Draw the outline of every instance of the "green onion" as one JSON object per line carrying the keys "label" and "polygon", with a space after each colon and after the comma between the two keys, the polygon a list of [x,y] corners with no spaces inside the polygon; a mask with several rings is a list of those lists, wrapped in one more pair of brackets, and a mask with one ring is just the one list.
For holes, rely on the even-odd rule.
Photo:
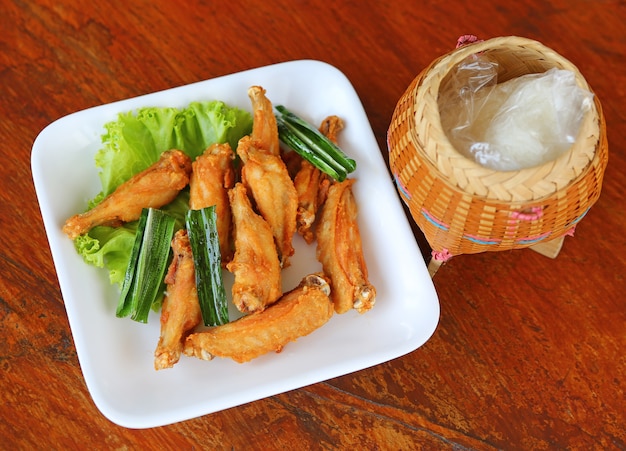
{"label": "green onion", "polygon": [[228,306],[222,275],[220,248],[216,222],[217,216],[214,205],[198,210],[188,210],[186,217],[186,225],[192,251],[195,266],[196,286],[202,315],[205,326],[214,326],[229,323]]}
{"label": "green onion", "polygon": [[323,172],[329,175],[339,181],[343,181],[347,176],[347,171],[331,159],[329,160],[315,151],[313,146],[299,135],[292,125],[287,124],[279,117],[277,117],[277,123],[279,134],[281,141],[301,156]]}
{"label": "green onion", "polygon": [[121,294],[115,316],[124,317],[130,315],[133,320],[147,324],[149,312],[153,304],[161,295],[164,275],[167,267],[170,253],[170,247],[176,219],[159,210],[151,208],[142,210],[137,232],[130,259],[122,286]]}
{"label": "green onion", "polygon": [[[316,154],[329,165],[335,167],[340,166],[347,173],[353,172],[356,168],[356,164],[355,160],[348,157],[338,146],[325,136],[316,128],[290,111],[282,105],[278,105],[274,108],[278,111],[277,118],[277,123],[283,123],[279,127],[279,136],[284,143],[290,145],[283,139],[287,133],[287,140],[293,134],[310,147],[312,152]],[[313,164],[316,165],[313,161],[309,161]],[[297,149],[292,149],[299,153]],[[320,166],[319,170],[324,170]],[[308,158],[303,155],[304,158]]]}

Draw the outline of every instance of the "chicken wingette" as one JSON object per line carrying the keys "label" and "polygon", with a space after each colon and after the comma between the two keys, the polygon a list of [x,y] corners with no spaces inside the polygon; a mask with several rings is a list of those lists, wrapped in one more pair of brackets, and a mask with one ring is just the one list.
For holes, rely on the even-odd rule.
{"label": "chicken wingette", "polygon": [[304,278],[298,287],[282,296],[276,303],[259,313],[250,314],[230,323],[189,335],[185,341],[184,350],[185,355],[192,356],[209,361],[215,357],[228,357],[239,363],[243,363],[270,352],[279,352],[289,343],[311,333],[326,323],[333,316],[333,305],[329,298],[330,287],[324,277],[318,274],[313,274]]}
{"label": "chicken wingette", "polygon": [[235,178],[235,173],[233,162],[235,155],[229,144],[225,143],[212,145],[192,163],[192,172],[190,180],[190,194],[189,205],[191,209],[197,210],[215,205],[217,218],[217,229],[220,245],[221,258],[223,266],[232,258],[231,239],[231,225],[232,221],[228,194],[228,190],[234,186]]}
{"label": "chicken wingette", "polygon": [[194,263],[192,252],[186,229],[177,231],[172,241],[171,246],[173,253],[173,257],[164,280],[167,286],[166,294],[163,301],[160,320],[160,337],[154,354],[155,358],[154,365],[156,370],[170,368],[179,361],[183,348],[184,339],[191,330],[201,323],[202,317],[196,287]]}
{"label": "chicken wingette", "polygon": [[344,313],[353,308],[362,313],[372,308],[375,302],[376,292],[375,287],[369,282],[367,268],[362,249],[362,243],[357,218],[357,206],[352,190],[355,179],[346,179],[346,181],[333,183],[329,188],[327,197],[323,205],[316,230],[317,246],[317,258],[321,263],[325,274],[329,276],[332,290],[331,295],[336,313]]}
{"label": "chicken wingette", "polygon": [[179,150],[170,150],[162,153],[158,161],[119,186],[99,204],[86,212],[72,216],[64,224],[63,231],[69,238],[74,239],[99,225],[118,226],[124,223],[139,219],[143,208],[159,208],[173,201],[182,189],[188,185],[192,167],[190,158],[183,152]]}

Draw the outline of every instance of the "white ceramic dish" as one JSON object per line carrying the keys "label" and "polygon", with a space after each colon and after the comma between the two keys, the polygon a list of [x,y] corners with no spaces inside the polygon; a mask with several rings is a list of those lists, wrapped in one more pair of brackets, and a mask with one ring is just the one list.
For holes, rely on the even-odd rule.
{"label": "white ceramic dish", "polygon": [[[97,407],[112,422],[130,428],[155,427],[211,413],[349,373],[393,359],[413,351],[426,342],[436,329],[439,317],[439,302],[432,283],[359,98],[348,79],[334,67],[318,61],[305,60],[277,64],[92,108],[63,117],[46,127],[35,140],[32,151],[32,175],[78,356],[88,389]],[[359,220],[370,277],[378,292],[375,308],[363,315],[352,312],[335,316],[324,327],[288,346],[279,354],[268,354],[243,365],[219,358],[209,362],[183,356],[175,368],[156,372],[153,367],[153,354],[159,335],[159,317],[152,312],[148,326],[115,317],[118,290],[108,282],[108,272],[85,264],[61,229],[65,219],[85,208],[87,201],[101,190],[93,157],[100,146],[104,123],[115,119],[118,113],[146,106],[169,106],[182,107],[195,100],[222,100],[229,104],[250,110],[247,88],[255,84],[263,86],[273,104],[283,104],[313,123],[319,123],[326,115],[335,114],[345,119],[345,128],[340,135],[340,146],[358,161],[354,191],[359,205]],[[284,272],[285,289],[293,288],[306,273],[320,270],[313,249],[296,236],[293,265]]]}

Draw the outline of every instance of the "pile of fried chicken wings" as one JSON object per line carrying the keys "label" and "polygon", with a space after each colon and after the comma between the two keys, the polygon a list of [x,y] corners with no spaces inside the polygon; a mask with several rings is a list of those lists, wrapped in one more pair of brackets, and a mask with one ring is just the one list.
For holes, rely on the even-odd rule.
{"label": "pile of fried chicken wings", "polygon": [[[375,304],[376,290],[369,280],[357,219],[357,206],[352,188],[357,179],[349,178],[341,182],[336,181],[293,152],[281,147],[273,106],[262,86],[251,86],[248,91],[253,113],[252,132],[240,139],[235,150],[226,143],[213,144],[192,162],[184,152],[174,149],[163,152],[159,160],[121,185],[93,209],[68,219],[62,230],[73,239],[99,225],[115,226],[138,219],[143,208],[159,208],[168,204],[185,188],[189,188],[189,209],[196,210],[215,205],[217,216],[217,227],[223,268],[233,274],[232,301],[243,316],[226,324],[212,327],[203,327],[196,286],[194,261],[186,229],[177,230],[171,243],[171,261],[165,277],[166,291],[161,310],[159,339],[155,352],[154,369],[172,368],[179,360],[182,354],[208,360],[218,357],[227,357],[242,363],[272,351],[279,352],[286,344],[311,333],[329,321],[333,314],[341,314],[353,309],[363,314]],[[299,233],[308,245],[316,245],[316,255],[322,267],[322,272],[303,275],[301,282],[289,292],[282,292],[282,270],[289,266],[294,253],[293,236]],[[344,123],[338,116],[330,116],[321,123],[319,130],[335,143]]]}

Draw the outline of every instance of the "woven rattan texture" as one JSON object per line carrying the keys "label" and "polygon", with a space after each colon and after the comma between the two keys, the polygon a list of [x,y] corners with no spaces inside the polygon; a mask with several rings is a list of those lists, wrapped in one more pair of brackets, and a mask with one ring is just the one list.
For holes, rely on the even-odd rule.
{"label": "woven rattan texture", "polygon": [[438,101],[440,90],[446,88],[451,68],[468,56],[480,52],[496,60],[499,66],[498,80],[503,81],[529,73],[543,72],[553,67],[571,70],[575,73],[580,86],[589,89],[583,77],[571,63],[538,42],[518,37],[503,37],[470,45],[456,50],[436,60],[416,77],[398,102],[388,132],[390,164],[400,193],[434,252],[448,251],[452,255],[521,248],[563,236],[575,226],[599,197],[605,168],[608,160],[608,148],[604,118],[599,100],[595,97],[595,108],[586,115],[575,145],[558,159],[538,167],[514,171],[497,171],[483,167],[465,157],[453,148],[441,126]]}

